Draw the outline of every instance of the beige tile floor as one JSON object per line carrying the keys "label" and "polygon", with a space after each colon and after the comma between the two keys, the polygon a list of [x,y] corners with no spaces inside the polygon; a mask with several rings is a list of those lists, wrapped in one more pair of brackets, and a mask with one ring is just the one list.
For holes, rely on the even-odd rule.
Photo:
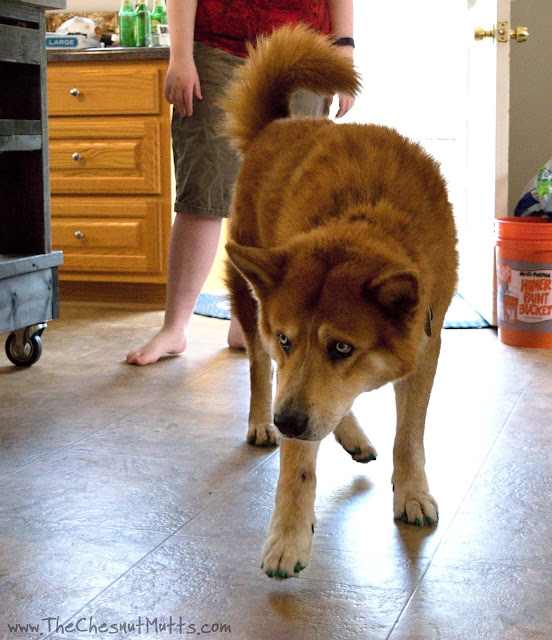
{"label": "beige tile floor", "polygon": [[[272,581],[260,571],[260,551],[271,510],[278,471],[277,450],[252,448],[244,442],[248,397],[248,366],[245,356],[224,348],[228,322],[194,316],[190,351],[142,369],[124,364],[125,352],[155,332],[163,313],[63,305],[62,319],[52,322],[43,335],[43,358],[30,369],[15,368],[0,353],[0,638],[160,638],[201,636],[240,639],[512,640],[552,638],[552,434],[552,351],[513,349],[500,344],[493,330],[447,330],[426,431],[427,468],[432,490],[441,507],[437,528],[419,528],[392,521],[390,476],[394,413],[392,391],[388,388],[360,397],[356,412],[379,451],[378,460],[365,466],[354,462],[329,438],[323,444],[318,466],[317,527],[311,564],[296,580]],[[39,626],[35,632],[10,632],[16,624]]]}

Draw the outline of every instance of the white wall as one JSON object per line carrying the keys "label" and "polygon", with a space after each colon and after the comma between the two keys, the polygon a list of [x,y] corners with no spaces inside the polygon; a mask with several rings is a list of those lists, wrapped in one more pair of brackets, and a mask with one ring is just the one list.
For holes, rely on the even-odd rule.
{"label": "white wall", "polygon": [[536,174],[538,167],[545,163],[552,155],[552,13],[551,0],[513,0],[512,5],[512,26],[527,26],[531,35],[525,43],[512,43],[511,52],[510,157],[509,211],[512,213],[526,183]]}
{"label": "white wall", "polygon": [[67,0],[66,12],[85,12],[108,11],[118,11],[121,3],[120,0]]}
{"label": "white wall", "polygon": [[353,108],[342,121],[377,123],[397,128],[401,133],[418,140],[440,163],[448,182],[451,199],[458,211],[464,211],[464,143],[465,118],[464,114],[466,61],[463,20],[467,0],[396,0],[392,2],[373,0],[354,0],[355,23],[354,34],[356,43],[355,62],[361,73],[363,89]]}

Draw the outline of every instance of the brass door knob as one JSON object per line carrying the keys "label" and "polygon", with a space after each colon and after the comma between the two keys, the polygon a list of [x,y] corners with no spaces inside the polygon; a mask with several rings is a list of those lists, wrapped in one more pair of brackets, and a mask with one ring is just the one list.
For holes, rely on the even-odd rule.
{"label": "brass door knob", "polygon": [[78,230],[74,232],[74,237],[78,239],[82,239],[84,236],[84,232]]}
{"label": "brass door knob", "polygon": [[82,159],[82,155],[80,153],[76,152],[72,154],[72,159],[76,162],[80,161]]}
{"label": "brass door knob", "polygon": [[495,29],[494,26],[492,30],[486,30],[482,28],[476,28],[474,31],[474,39],[478,41],[480,41],[486,38],[492,38],[494,41],[495,35]]}
{"label": "brass door knob", "polygon": [[76,88],[73,88],[69,91],[72,96],[77,97],[79,96],[81,92]]}
{"label": "brass door knob", "polygon": [[507,22],[501,22],[488,31],[483,28],[476,28],[474,31],[474,39],[480,41],[489,38],[496,40],[501,43],[507,42],[510,39],[520,43],[525,42],[529,36],[529,30],[525,27],[517,27],[514,29],[509,29],[509,26]]}
{"label": "brass door knob", "polygon": [[510,38],[515,41],[520,43],[525,42],[528,38],[530,34],[528,28],[524,27],[519,27],[519,26],[514,29],[510,29]]}

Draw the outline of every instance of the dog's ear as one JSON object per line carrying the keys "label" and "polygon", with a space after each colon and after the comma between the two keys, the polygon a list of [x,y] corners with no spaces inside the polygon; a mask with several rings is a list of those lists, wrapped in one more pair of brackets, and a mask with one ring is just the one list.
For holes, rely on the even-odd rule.
{"label": "dog's ear", "polygon": [[365,283],[363,289],[363,293],[368,299],[377,303],[383,310],[386,315],[397,318],[407,315],[411,315],[415,310],[418,305],[419,299],[419,283],[415,271],[406,271],[385,273],[372,280]]}
{"label": "dog's ear", "polygon": [[287,253],[279,249],[265,249],[243,246],[230,241],[225,245],[230,260],[251,285],[257,296],[261,296],[278,285],[284,277],[287,263]]}

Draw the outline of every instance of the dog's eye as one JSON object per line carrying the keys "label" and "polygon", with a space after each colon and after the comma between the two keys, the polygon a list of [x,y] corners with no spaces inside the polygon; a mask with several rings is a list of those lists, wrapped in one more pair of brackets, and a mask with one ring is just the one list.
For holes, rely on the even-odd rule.
{"label": "dog's eye", "polygon": [[353,353],[354,349],[350,344],[340,341],[329,343],[328,350],[328,355],[331,360],[343,359],[349,357]]}
{"label": "dog's eye", "polygon": [[289,352],[290,348],[291,348],[291,344],[289,340],[285,335],[280,333],[278,336],[279,342],[282,348],[286,353]]}

